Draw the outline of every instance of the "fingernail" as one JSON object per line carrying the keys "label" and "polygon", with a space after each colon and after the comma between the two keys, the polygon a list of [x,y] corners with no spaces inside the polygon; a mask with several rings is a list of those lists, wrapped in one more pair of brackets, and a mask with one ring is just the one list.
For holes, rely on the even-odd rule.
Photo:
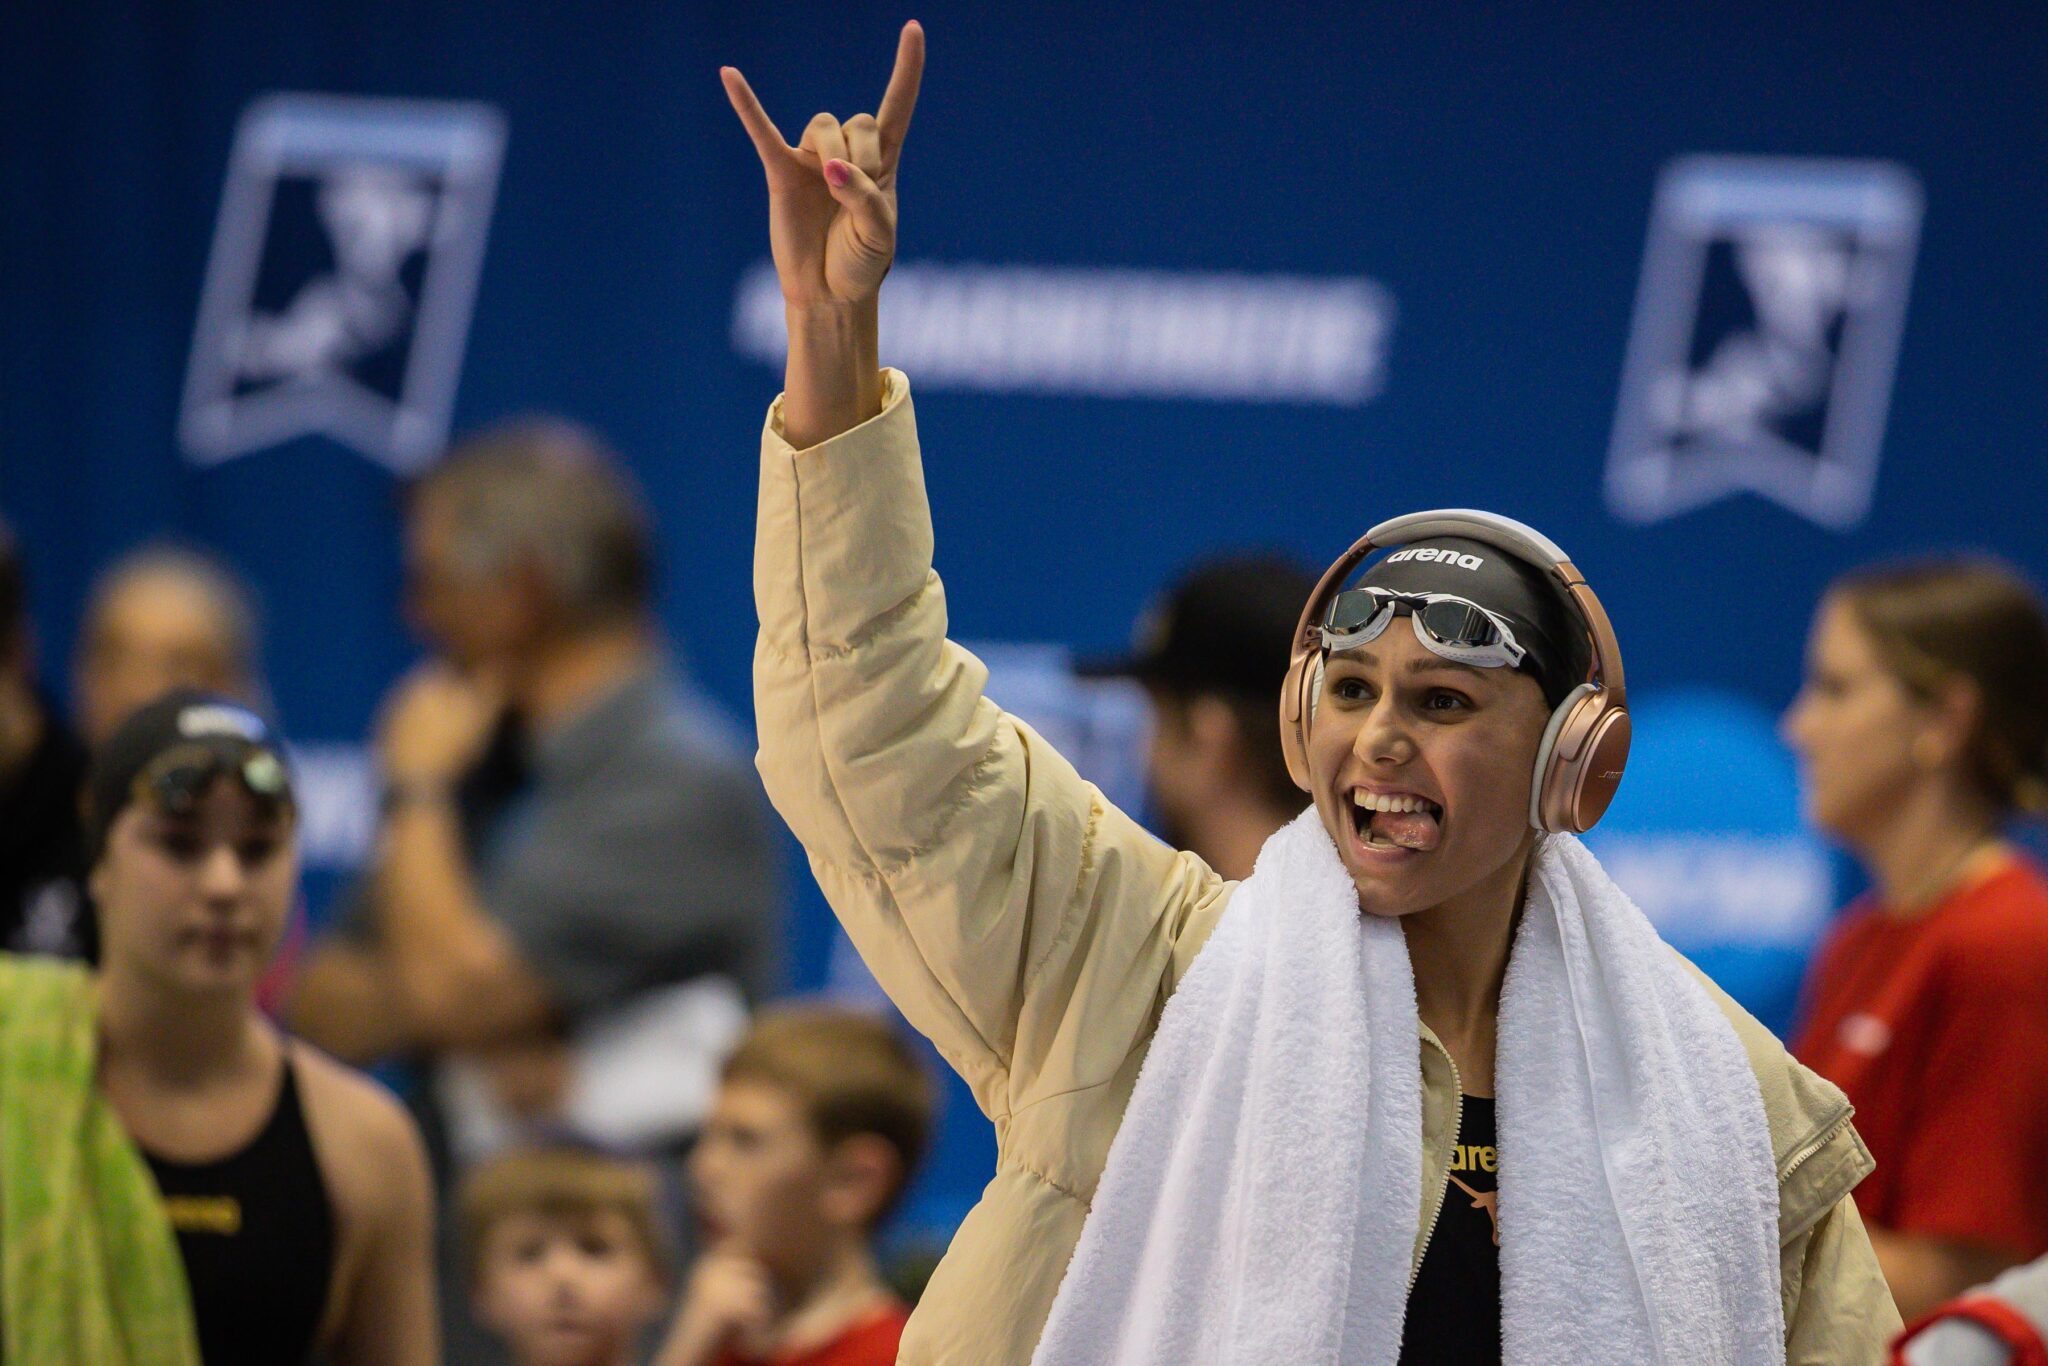
{"label": "fingernail", "polygon": [[851,180],[851,169],[846,162],[836,159],[827,160],[824,166],[824,176],[833,187],[843,187]]}

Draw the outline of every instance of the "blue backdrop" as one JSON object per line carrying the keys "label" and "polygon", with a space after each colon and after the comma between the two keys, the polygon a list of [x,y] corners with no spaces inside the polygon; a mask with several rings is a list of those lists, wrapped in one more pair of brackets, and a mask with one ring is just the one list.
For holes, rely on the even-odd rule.
{"label": "blue backdrop", "polygon": [[[1421,505],[1479,504],[1532,521],[1568,547],[1610,605],[1637,690],[1713,688],[1764,715],[1789,697],[1815,593],[1841,567],[1882,554],[1962,544],[1990,547],[2043,576],[2048,485],[2048,308],[2039,233],[2048,216],[2048,11],[2036,6],[1312,6],[959,4],[923,5],[931,61],[903,173],[903,259],[932,266],[1069,267],[1370,280],[1392,310],[1376,392],[1363,401],[1234,401],[932,388],[919,393],[941,567],[962,637],[1115,649],[1151,592],[1189,557],[1216,545],[1277,545],[1321,564],[1373,520]],[[237,116],[266,91],[482,100],[505,116],[504,165],[453,417],[457,431],[515,412],[559,409],[606,431],[649,489],[664,538],[664,615],[710,692],[744,716],[752,625],[748,581],[757,427],[779,377],[735,344],[735,295],[766,244],[760,171],[718,87],[717,66],[738,64],[791,135],[814,109],[872,109],[886,74],[901,6],[464,3],[441,0],[132,5],[25,0],[0,16],[0,508],[25,537],[50,678],[61,690],[76,612],[95,566],[141,539],[170,530],[213,547],[261,589],[271,683],[289,729],[305,742],[355,741],[411,649],[397,621],[396,485],[388,470],[323,437],[302,437],[205,469],[181,457],[176,437],[181,389]],[[1745,493],[1649,526],[1610,516],[1600,492],[1658,172],[1696,152],[1882,158],[1917,175],[1927,208],[1870,515],[1845,533]],[[815,918],[794,966],[800,985],[826,971]]]}

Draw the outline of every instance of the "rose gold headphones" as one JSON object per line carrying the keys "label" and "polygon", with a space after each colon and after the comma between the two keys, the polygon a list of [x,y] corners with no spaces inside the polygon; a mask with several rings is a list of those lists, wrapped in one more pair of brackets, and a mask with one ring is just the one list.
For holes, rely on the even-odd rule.
{"label": "rose gold headphones", "polygon": [[1558,545],[1524,524],[1495,514],[1471,509],[1442,509],[1405,515],[1375,526],[1325,572],[1300,617],[1279,705],[1282,746],[1290,776],[1303,790],[1310,790],[1308,743],[1323,655],[1322,623],[1332,601],[1359,565],[1375,551],[1441,536],[1463,537],[1491,545],[1544,571],[1573,603],[1592,641],[1594,678],[1575,687],[1553,711],[1538,750],[1532,778],[1529,819],[1541,831],[1578,833],[1590,829],[1608,808],[1623,773],[1631,737],[1622,660],[1608,617],[1595,594]]}

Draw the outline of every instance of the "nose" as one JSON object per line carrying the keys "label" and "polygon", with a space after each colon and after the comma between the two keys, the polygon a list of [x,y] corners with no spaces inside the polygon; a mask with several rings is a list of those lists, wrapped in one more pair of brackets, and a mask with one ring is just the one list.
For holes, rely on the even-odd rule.
{"label": "nose", "polygon": [[1380,695],[1362,719],[1353,746],[1354,754],[1370,765],[1406,763],[1415,756],[1416,748],[1404,718],[1389,689]]}
{"label": "nose", "polygon": [[558,1291],[563,1291],[574,1285],[576,1270],[580,1259],[575,1245],[566,1237],[557,1237],[550,1245],[545,1265],[551,1278],[556,1284]]}
{"label": "nose", "polygon": [[201,889],[210,900],[233,900],[243,892],[247,881],[246,871],[239,854],[228,841],[220,840],[211,844],[201,858],[198,869]]}

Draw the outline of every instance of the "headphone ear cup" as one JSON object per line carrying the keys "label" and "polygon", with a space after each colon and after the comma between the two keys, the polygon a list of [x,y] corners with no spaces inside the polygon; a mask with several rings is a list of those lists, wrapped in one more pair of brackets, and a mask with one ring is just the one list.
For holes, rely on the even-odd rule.
{"label": "headphone ear cup", "polygon": [[1311,667],[1317,657],[1313,652],[1303,651],[1296,654],[1291,662],[1280,692],[1279,717],[1282,751],[1290,778],[1301,790],[1310,791],[1310,782],[1307,759],[1307,735],[1312,713],[1312,699],[1309,694],[1316,671]]}
{"label": "headphone ear cup", "polygon": [[1541,785],[1537,795],[1535,824],[1548,833],[1583,833],[1596,824],[1611,803],[1623,775],[1632,736],[1632,723],[1625,705],[1613,703],[1605,691],[1593,687],[1560,708],[1562,722],[1552,719],[1553,736],[1547,736]]}

